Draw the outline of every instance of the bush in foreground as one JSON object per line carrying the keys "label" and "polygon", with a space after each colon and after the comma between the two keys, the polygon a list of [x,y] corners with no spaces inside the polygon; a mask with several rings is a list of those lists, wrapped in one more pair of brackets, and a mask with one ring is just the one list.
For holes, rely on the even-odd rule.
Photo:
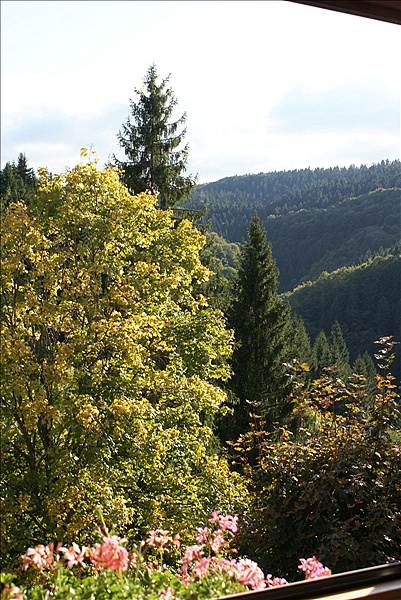
{"label": "bush in foreground", "polygon": [[346,383],[335,377],[324,377],[305,388],[300,384],[295,389],[293,418],[299,422],[292,430],[286,427],[270,432],[254,430],[233,445],[236,457],[248,479],[250,492],[250,509],[236,541],[241,553],[248,554],[263,568],[273,569],[289,579],[296,578],[295,562],[300,553],[315,554],[339,573],[401,560],[401,450],[399,420],[400,410],[399,397],[390,368],[394,355],[394,339],[386,337],[377,342],[382,348],[375,354],[381,374],[377,375],[374,399],[366,416],[365,399],[366,389],[357,374]]}

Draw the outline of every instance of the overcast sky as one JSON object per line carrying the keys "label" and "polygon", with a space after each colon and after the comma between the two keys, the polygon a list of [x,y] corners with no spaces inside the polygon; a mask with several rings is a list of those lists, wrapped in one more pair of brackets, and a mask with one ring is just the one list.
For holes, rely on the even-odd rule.
{"label": "overcast sky", "polygon": [[179,0],[25,1],[1,0],[1,78],[2,166],[24,152],[31,167],[47,166],[54,173],[79,163],[79,149],[93,142],[102,166],[113,152],[120,155],[116,134],[129,115],[129,101],[135,98],[135,88],[141,87],[146,70],[154,62],[161,77],[171,75],[170,84],[178,100],[177,117],[187,112],[187,141],[189,145],[189,173],[198,174],[198,182],[214,181],[227,176],[293,169],[370,164],[386,159],[400,158],[400,80],[401,26],[279,0]]}

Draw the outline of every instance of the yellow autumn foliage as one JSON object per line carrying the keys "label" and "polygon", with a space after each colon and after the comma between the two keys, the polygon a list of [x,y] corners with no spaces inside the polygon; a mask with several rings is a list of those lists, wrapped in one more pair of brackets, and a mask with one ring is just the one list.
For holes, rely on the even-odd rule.
{"label": "yellow autumn foliage", "polygon": [[213,509],[234,510],[245,493],[236,475],[230,475],[226,461],[210,452],[213,418],[226,397],[216,383],[229,378],[227,359],[231,354],[232,334],[227,330],[222,313],[209,307],[204,297],[194,297],[193,284],[208,279],[209,273],[198,258],[206,238],[188,221],[176,222],[171,211],[156,209],[156,197],[145,192],[133,197],[121,183],[116,169],[99,170],[93,161],[54,175],[40,169],[38,191],[33,204],[12,203],[2,216],[1,324],[3,413],[1,418],[3,491],[2,498],[2,554],[6,563],[30,545],[59,539],[90,543],[98,517],[97,505],[101,505],[106,522],[118,524],[120,535],[145,535],[150,527],[164,526],[183,532],[195,520],[200,523]]}

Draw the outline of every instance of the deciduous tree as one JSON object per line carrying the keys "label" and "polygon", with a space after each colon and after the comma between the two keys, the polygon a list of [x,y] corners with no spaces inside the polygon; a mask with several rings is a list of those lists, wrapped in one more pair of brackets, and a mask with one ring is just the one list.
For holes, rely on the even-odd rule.
{"label": "deciduous tree", "polygon": [[170,211],[156,210],[156,197],[145,193],[132,196],[120,182],[117,171],[110,169],[99,171],[93,162],[79,165],[55,177],[41,170],[38,193],[29,208],[18,202],[11,203],[2,221],[1,320],[2,350],[2,554],[4,561],[20,554],[23,547],[56,539],[90,541],[97,518],[97,505],[101,506],[107,523],[118,523],[122,534],[144,534],[151,528],[166,526],[185,532],[194,518],[204,518],[215,508],[235,510],[227,504],[241,496],[241,484],[231,479],[226,461],[208,450],[212,436],[211,423],[225,397],[215,382],[227,380],[231,340],[221,312],[210,308],[203,297],[193,295],[193,284],[209,277],[198,256],[205,237],[185,219],[177,225]]}
{"label": "deciduous tree", "polygon": [[[383,337],[378,355],[382,372],[377,376],[376,393],[371,419],[363,421],[364,386],[356,377],[347,390],[338,378],[325,378],[313,383],[311,388],[296,387],[299,409],[315,413],[315,423],[312,431],[304,419],[298,436],[283,428],[263,437],[247,434],[236,447],[242,468],[250,480],[250,508],[240,550],[259,562],[261,566],[277,572],[286,577],[296,578],[292,564],[298,554],[311,554],[330,565],[335,573],[368,567],[401,559],[401,490],[399,480],[401,465],[401,449],[399,431],[394,431],[399,417],[398,396],[390,370],[393,359],[394,341]],[[348,412],[344,415],[339,415],[333,406],[347,397]],[[251,448],[253,461],[248,458]]]}

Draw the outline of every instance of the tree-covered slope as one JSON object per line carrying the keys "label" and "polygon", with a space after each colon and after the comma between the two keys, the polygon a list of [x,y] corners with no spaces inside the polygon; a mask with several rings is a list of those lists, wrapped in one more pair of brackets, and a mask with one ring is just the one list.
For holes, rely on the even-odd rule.
{"label": "tree-covered slope", "polygon": [[[344,334],[352,359],[366,351],[372,354],[377,350],[373,342],[384,336],[393,336],[396,341],[401,341],[401,244],[397,244],[386,256],[378,256],[356,267],[344,267],[332,273],[324,273],[315,281],[300,286],[287,295],[293,312],[301,316],[312,340],[323,330],[328,334],[334,321],[338,321]],[[394,374],[400,378],[400,351],[397,345],[397,359],[394,365]]]}
{"label": "tree-covered slope", "polygon": [[401,187],[401,162],[397,160],[393,161],[382,161],[378,164],[357,166],[297,170],[228,177],[215,182],[198,185],[189,200],[184,203],[186,207],[199,209],[206,205],[208,209],[207,219],[211,221],[211,228],[231,242],[241,242],[245,237],[252,216],[256,209],[263,223],[269,215],[282,215],[294,211],[327,208],[335,205],[347,198],[360,196],[381,188],[385,189]]}
{"label": "tree-covered slope", "polygon": [[347,199],[328,208],[318,208],[300,211],[277,217],[270,217],[264,221],[280,273],[280,291],[287,291],[308,280],[315,280],[323,271],[331,272],[341,267],[359,264],[368,258],[397,243],[401,238],[400,210],[401,206],[401,189],[396,188],[386,190],[380,189],[355,198]]}

